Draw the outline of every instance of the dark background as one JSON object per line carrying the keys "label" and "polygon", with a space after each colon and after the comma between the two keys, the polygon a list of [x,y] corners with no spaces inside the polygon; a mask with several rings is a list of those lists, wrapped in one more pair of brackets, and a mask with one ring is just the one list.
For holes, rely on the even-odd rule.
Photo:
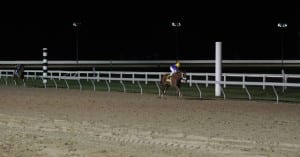
{"label": "dark background", "polygon": [[[285,5],[279,4],[275,7],[269,5],[227,4],[214,4],[206,6],[199,2],[194,5],[185,6],[180,4],[174,5],[166,3],[166,5],[126,3],[117,3],[108,6],[100,3],[80,3],[71,2],[62,4],[58,3],[52,4],[30,4],[26,3],[22,4],[2,5],[4,11],[1,11],[0,48],[0,60],[39,60],[43,57],[41,51],[43,47],[48,47],[48,60],[76,60],[76,31],[72,24],[74,22],[81,22],[79,29],[79,60],[155,60],[176,59],[176,48],[178,48],[178,59],[190,59],[197,60],[214,59],[214,41],[223,41],[223,59],[281,59],[281,31],[277,27],[277,22],[288,22],[288,27],[284,34],[284,59],[300,59],[300,17],[297,8],[292,5]],[[183,25],[178,29],[178,44],[176,47],[176,39],[175,28],[170,26],[172,22],[179,22]]]}

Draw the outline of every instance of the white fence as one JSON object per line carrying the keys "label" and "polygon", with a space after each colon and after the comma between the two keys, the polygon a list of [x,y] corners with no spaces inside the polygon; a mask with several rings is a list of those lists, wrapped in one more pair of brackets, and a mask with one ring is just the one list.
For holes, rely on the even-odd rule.
{"label": "white fence", "polygon": [[[107,65],[115,64],[113,65],[122,64],[137,64],[141,65],[146,64],[169,64],[167,65],[174,63],[175,60],[124,60],[79,60],[77,64],[77,61],[69,60],[49,60],[48,63],[51,64],[65,64],[63,65],[69,64],[73,65],[80,64],[109,64]],[[299,65],[300,64],[300,60],[222,60],[222,63],[227,64],[225,63],[232,64],[277,64],[281,66],[282,62],[285,64],[295,64]],[[22,60],[17,61],[0,61],[0,65],[4,65],[29,64],[33,64],[40,65],[42,64],[42,60],[30,60],[32,61],[24,60]],[[214,64],[216,60],[181,60],[180,62],[184,64]]]}
{"label": "white fence", "polygon": [[[229,73],[222,73],[222,81],[216,82],[214,77],[215,73],[187,73],[187,79],[186,83],[191,86],[195,85],[199,93],[199,97],[202,98],[202,94],[201,90],[198,85],[203,84],[207,86],[213,84],[220,83],[225,89],[227,85],[231,85],[240,86],[244,89],[248,96],[248,99],[251,100],[251,95],[248,90],[246,86],[260,86],[264,89],[268,86],[272,87],[276,100],[278,104],[279,98],[275,87],[282,87],[283,92],[287,87],[300,87],[300,74],[251,74]],[[140,83],[148,84],[150,82],[155,82],[158,89],[159,95],[160,93],[159,85],[158,85],[162,75],[169,72],[132,72],[110,71],[48,71],[47,79],[52,80],[56,87],[57,88],[56,80],[64,80],[69,89],[68,80],[75,80],[78,82],[80,89],[82,89],[81,80],[91,80],[94,90],[96,89],[94,82],[97,81],[105,81],[109,91],[110,91],[110,87],[109,83],[112,81],[120,81],[125,92],[126,92],[126,88],[123,82],[127,81],[138,84],[141,90],[141,95],[143,91],[141,84]],[[42,79],[43,77],[43,70],[25,70],[25,78]],[[14,70],[0,70],[0,78],[4,78],[6,85],[7,83],[7,78],[13,76]],[[224,99],[227,98],[223,89],[222,91]]]}

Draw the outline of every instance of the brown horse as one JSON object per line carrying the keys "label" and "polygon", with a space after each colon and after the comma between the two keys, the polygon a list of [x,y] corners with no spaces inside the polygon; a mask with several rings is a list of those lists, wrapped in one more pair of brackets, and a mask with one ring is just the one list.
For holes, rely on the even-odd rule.
{"label": "brown horse", "polygon": [[160,96],[163,97],[164,94],[166,94],[166,90],[170,87],[174,87],[176,90],[177,97],[181,97],[182,95],[180,89],[181,80],[182,80],[186,81],[186,73],[184,72],[177,72],[173,74],[169,80],[168,78],[169,74],[164,74],[161,78],[161,83],[160,81],[162,93]]}

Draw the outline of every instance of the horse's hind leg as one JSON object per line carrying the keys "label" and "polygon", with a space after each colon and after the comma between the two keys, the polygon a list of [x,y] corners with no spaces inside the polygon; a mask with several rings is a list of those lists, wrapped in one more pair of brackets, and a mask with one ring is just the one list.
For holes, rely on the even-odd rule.
{"label": "horse's hind leg", "polygon": [[26,87],[25,79],[22,79],[23,82],[23,86]]}
{"label": "horse's hind leg", "polygon": [[161,99],[164,95],[165,91],[165,86],[162,85],[160,89],[161,92],[159,96],[160,96]]}
{"label": "horse's hind leg", "polygon": [[162,98],[164,94],[163,95],[163,90],[160,91],[162,91],[159,96],[161,97],[159,98]]}
{"label": "horse's hind leg", "polygon": [[167,85],[165,86],[163,86],[162,90],[163,89],[161,94],[161,98],[166,94],[166,90],[170,87]]}
{"label": "horse's hind leg", "polygon": [[15,78],[14,81],[15,86],[17,86],[17,82]]}
{"label": "horse's hind leg", "polygon": [[182,95],[180,89],[181,88],[176,87],[177,93],[177,97],[182,97]]}
{"label": "horse's hind leg", "polygon": [[164,90],[164,94],[166,94],[167,89],[171,86],[167,85]]}

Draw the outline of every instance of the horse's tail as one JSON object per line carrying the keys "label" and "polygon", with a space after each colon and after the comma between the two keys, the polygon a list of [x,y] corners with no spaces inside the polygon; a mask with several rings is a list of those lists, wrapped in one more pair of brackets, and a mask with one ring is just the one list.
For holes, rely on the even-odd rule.
{"label": "horse's tail", "polygon": [[165,82],[167,79],[169,74],[163,74],[161,78],[161,82]]}

